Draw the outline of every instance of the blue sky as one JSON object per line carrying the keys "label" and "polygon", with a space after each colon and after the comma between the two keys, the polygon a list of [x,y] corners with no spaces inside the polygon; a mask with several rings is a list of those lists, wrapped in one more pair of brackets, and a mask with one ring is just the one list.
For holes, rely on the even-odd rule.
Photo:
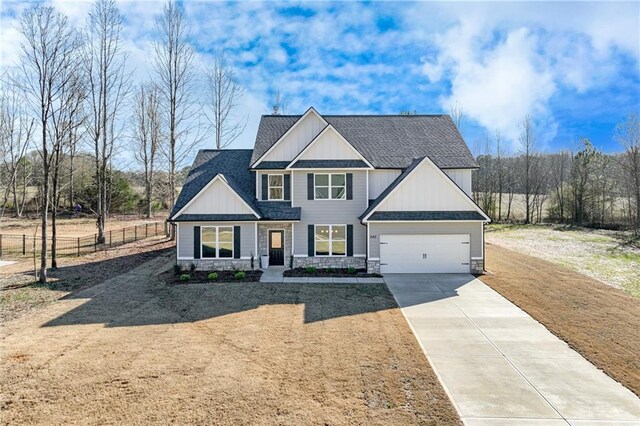
{"label": "blue sky", "polygon": [[[446,113],[456,103],[464,110],[463,135],[473,149],[500,130],[508,149],[515,149],[521,121],[528,113],[534,121],[540,148],[549,151],[571,147],[580,136],[590,137],[595,145],[609,152],[620,150],[612,137],[615,125],[631,112],[640,110],[640,2],[572,2],[562,3],[528,2],[419,3],[407,2],[206,2],[184,1],[184,7],[193,24],[193,43],[198,53],[197,64],[201,69],[211,64],[212,55],[224,48],[227,61],[236,68],[238,79],[245,88],[240,114],[248,116],[248,128],[233,147],[252,147],[260,115],[270,112],[275,91],[280,91],[287,114],[300,114],[312,105],[322,114],[376,113],[393,114],[407,109],[419,113]],[[144,1],[140,2],[118,2],[127,20],[127,46],[131,52],[129,64],[137,80],[150,78],[150,46],[155,36],[153,19],[161,10],[162,2]],[[13,26],[15,15],[28,4],[2,1],[2,69],[10,66],[17,56],[19,37]],[[57,1],[52,3],[81,26],[91,3],[76,1]],[[202,144],[211,147],[210,138]]]}

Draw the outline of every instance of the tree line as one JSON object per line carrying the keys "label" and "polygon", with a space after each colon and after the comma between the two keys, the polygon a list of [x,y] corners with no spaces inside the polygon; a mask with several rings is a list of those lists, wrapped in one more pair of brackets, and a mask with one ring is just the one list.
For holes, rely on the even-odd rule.
{"label": "tree line", "polygon": [[[617,125],[613,136],[622,151],[615,154],[607,154],[596,148],[588,138],[581,138],[573,148],[554,153],[543,153],[539,148],[532,122],[528,117],[523,120],[516,153],[506,156],[503,142],[498,132],[493,139],[487,138],[481,154],[476,157],[480,167],[475,173],[473,184],[473,195],[476,202],[496,222],[520,221],[526,223],[552,222],[601,227],[634,229],[637,233],[640,229],[640,114],[632,113],[622,122]],[[515,211],[517,204],[524,211],[518,216]]]}
{"label": "tree line", "polygon": [[[232,68],[226,64],[222,50],[210,65],[201,68],[196,60],[196,51],[191,42],[191,25],[180,3],[168,0],[155,23],[156,36],[148,60],[153,69],[147,81],[135,81],[124,38],[124,17],[113,0],[95,0],[86,21],[80,28],[72,25],[66,16],[51,6],[36,4],[24,11],[18,19],[17,28],[22,37],[19,60],[0,76],[0,185],[2,201],[0,221],[6,212],[20,217],[28,210],[37,212],[41,219],[42,247],[38,280],[47,282],[47,234],[51,229],[51,267],[56,267],[57,218],[62,211],[84,208],[97,217],[98,244],[104,242],[106,225],[110,211],[131,208],[135,204],[151,216],[155,207],[173,206],[184,172],[181,168],[196,146],[211,134],[216,148],[221,149],[233,142],[244,130],[246,118],[238,117],[234,112],[243,93]],[[137,172],[125,172],[116,161],[117,154],[124,151],[131,156]],[[137,196],[131,188],[132,181],[143,187],[143,196]]]}

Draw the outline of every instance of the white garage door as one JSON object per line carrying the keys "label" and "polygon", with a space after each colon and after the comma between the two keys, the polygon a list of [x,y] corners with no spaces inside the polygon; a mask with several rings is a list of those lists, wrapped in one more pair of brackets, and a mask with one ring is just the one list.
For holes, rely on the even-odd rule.
{"label": "white garage door", "polygon": [[381,273],[468,273],[470,269],[470,236],[466,234],[453,234],[449,235],[380,235],[380,251]]}

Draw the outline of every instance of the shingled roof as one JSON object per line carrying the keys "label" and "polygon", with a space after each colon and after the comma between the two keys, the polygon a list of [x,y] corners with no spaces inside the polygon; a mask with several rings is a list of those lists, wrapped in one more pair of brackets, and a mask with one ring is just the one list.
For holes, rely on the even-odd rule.
{"label": "shingled roof", "polygon": [[249,171],[249,167],[252,150],[246,149],[231,149],[227,150],[200,150],[197,155],[169,217],[173,217],[180,210],[218,174],[222,174],[235,192],[255,211],[259,211],[255,203],[255,181],[254,172]]}
{"label": "shingled roof", "polygon": [[[408,168],[414,159],[429,156],[439,168],[477,168],[478,165],[451,119],[448,115],[323,115],[322,117],[329,123],[346,139],[376,168]],[[251,160],[252,165],[302,116],[265,115],[261,119]]]}

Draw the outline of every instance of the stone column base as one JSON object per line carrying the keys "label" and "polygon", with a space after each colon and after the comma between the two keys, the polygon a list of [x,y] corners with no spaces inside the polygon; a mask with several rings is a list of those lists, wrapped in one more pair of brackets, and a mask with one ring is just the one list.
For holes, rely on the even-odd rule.
{"label": "stone column base", "polygon": [[483,259],[472,259],[471,262],[471,273],[473,274],[480,275],[484,274],[484,263]]}
{"label": "stone column base", "polygon": [[378,260],[368,260],[367,263],[367,273],[372,274],[379,274],[380,272],[380,261]]}

